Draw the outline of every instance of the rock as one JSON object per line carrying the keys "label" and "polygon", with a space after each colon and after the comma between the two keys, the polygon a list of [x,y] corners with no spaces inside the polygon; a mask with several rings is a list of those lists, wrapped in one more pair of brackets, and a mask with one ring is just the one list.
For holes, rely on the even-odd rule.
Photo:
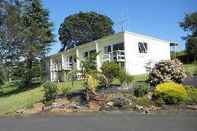
{"label": "rock", "polygon": [[44,104],[42,103],[37,103],[33,105],[33,109],[37,112],[40,112],[44,110]]}
{"label": "rock", "polygon": [[131,104],[130,100],[124,97],[117,97],[113,99],[112,102],[114,103],[113,106],[120,108],[127,106]]}
{"label": "rock", "polygon": [[152,100],[152,93],[150,91],[147,95],[147,98],[150,100]]}
{"label": "rock", "polygon": [[143,111],[144,109],[144,107],[139,105],[136,105],[135,108],[140,111]]}
{"label": "rock", "polygon": [[51,106],[54,107],[54,108],[58,106],[58,103],[54,102],[54,104],[53,102]]}
{"label": "rock", "polygon": [[64,108],[65,106],[65,104],[52,103],[51,108]]}
{"label": "rock", "polygon": [[81,106],[78,105],[74,103],[70,103],[72,104],[68,104],[66,107],[66,108],[73,109],[81,109]]}
{"label": "rock", "polygon": [[107,106],[113,106],[114,104],[115,103],[111,101],[107,103]]}
{"label": "rock", "polygon": [[145,109],[143,112],[145,114],[150,114],[150,111]]}
{"label": "rock", "polygon": [[109,111],[114,110],[126,110],[130,108],[131,108],[132,102],[130,99],[124,96],[119,96],[115,95],[114,97],[112,94],[112,96],[108,98],[108,102],[106,102],[103,106],[102,104],[101,110]]}
{"label": "rock", "polygon": [[193,110],[197,110],[197,105],[187,105],[187,108]]}
{"label": "rock", "polygon": [[26,109],[20,109],[15,112],[18,114],[24,114],[25,110]]}

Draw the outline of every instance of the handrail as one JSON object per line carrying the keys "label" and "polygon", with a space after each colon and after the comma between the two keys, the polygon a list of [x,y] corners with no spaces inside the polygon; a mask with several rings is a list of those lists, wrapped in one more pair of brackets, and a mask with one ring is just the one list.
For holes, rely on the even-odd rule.
{"label": "handrail", "polygon": [[125,61],[125,54],[124,50],[118,50],[114,51],[111,51],[113,52],[103,54],[103,61]]}

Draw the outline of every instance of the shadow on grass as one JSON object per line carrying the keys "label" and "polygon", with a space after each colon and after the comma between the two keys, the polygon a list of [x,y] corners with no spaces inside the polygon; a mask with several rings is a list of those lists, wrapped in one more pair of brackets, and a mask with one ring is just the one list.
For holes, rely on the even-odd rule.
{"label": "shadow on grass", "polygon": [[33,84],[30,86],[26,87],[22,87],[16,88],[10,91],[6,92],[0,92],[0,97],[9,97],[9,96],[17,94],[22,92],[29,91],[36,88],[40,86],[40,84]]}

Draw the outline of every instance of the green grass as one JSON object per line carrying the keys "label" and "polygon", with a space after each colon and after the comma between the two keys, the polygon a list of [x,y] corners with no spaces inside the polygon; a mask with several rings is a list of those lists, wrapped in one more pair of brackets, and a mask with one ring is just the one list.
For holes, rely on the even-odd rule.
{"label": "green grass", "polygon": [[85,89],[84,85],[84,81],[80,80],[78,81],[74,81],[72,84],[72,81],[67,81],[62,83],[58,83],[58,88],[60,91],[61,94],[61,89],[64,88],[69,88],[69,93],[78,91],[82,89]]}
{"label": "green grass", "polygon": [[41,87],[37,88],[34,89],[30,90],[29,90],[15,94],[7,96],[0,97],[0,115],[4,115],[8,113],[13,113],[17,110],[22,108],[26,108],[30,107],[35,103],[41,101],[43,98],[43,92]]}
{"label": "green grass", "polygon": [[[19,109],[31,107],[36,103],[42,100],[43,100],[43,96],[44,94],[43,89],[42,87],[38,87],[30,90],[18,92],[16,92],[12,94],[6,95],[0,97],[0,115],[11,114],[15,112],[15,111]],[[83,81],[74,81],[73,86],[71,81],[69,81],[62,83],[58,83],[58,89],[60,89],[58,93],[61,93],[61,88],[70,88],[69,92],[74,92],[83,89]]]}
{"label": "green grass", "polygon": [[137,81],[145,81],[147,79],[147,75],[145,74],[141,74],[143,75],[136,75],[135,74],[134,79],[135,83]]}
{"label": "green grass", "polygon": [[197,64],[184,64],[184,68],[186,72],[190,74],[194,74],[197,73]]}
{"label": "green grass", "polygon": [[[0,96],[0,115],[4,115],[6,114],[13,113],[17,110],[19,109],[31,107],[37,102],[41,101],[43,98],[43,93],[44,95],[43,89],[42,87],[38,87],[30,90],[18,92],[13,92],[13,94],[11,93],[8,95],[6,95]],[[59,91],[58,93],[62,93],[61,90],[63,88],[69,88],[69,93],[78,91],[82,89],[84,89],[84,81],[74,81],[72,84],[72,81],[68,81],[63,83],[57,83]],[[139,76],[134,76],[134,80],[137,81],[144,81],[146,77],[145,75],[137,75]],[[113,84],[119,84],[119,81],[114,79]]]}
{"label": "green grass", "polygon": [[120,85],[120,81],[118,79],[114,79],[112,82],[112,85]]}
{"label": "green grass", "polygon": [[[147,79],[147,75],[145,74],[141,74],[143,75],[136,75],[132,76],[134,77],[134,81],[133,79],[134,82],[145,81]],[[114,79],[112,82],[112,85],[120,85],[120,81],[118,79]]]}

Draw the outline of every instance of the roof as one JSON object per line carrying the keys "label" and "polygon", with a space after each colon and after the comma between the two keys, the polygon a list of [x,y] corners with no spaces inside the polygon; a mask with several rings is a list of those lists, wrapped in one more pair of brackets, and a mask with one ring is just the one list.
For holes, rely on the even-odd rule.
{"label": "roof", "polygon": [[[170,43],[176,43],[178,42],[174,42],[167,40],[165,40],[152,36],[139,33],[124,31],[126,32],[119,32],[111,35],[105,36],[101,38],[94,41],[88,42],[83,44],[70,49],[69,50],[80,48],[86,46],[90,44],[90,43],[93,44],[94,43],[95,45],[97,41],[98,42],[106,39],[112,38],[111,37],[125,34],[125,33],[133,35],[138,36],[146,37],[150,39],[157,40]],[[67,51],[59,52],[55,54],[48,56],[50,59],[50,57],[54,57],[58,56],[63,53],[67,52],[68,50]]]}
{"label": "roof", "polygon": [[[125,31],[125,33],[130,34],[135,36],[139,36],[144,37],[155,40],[157,40],[165,42],[171,43],[171,41],[162,39],[159,38],[154,36],[142,34],[143,33],[138,33]],[[173,41],[173,43],[174,43],[174,42]]]}

